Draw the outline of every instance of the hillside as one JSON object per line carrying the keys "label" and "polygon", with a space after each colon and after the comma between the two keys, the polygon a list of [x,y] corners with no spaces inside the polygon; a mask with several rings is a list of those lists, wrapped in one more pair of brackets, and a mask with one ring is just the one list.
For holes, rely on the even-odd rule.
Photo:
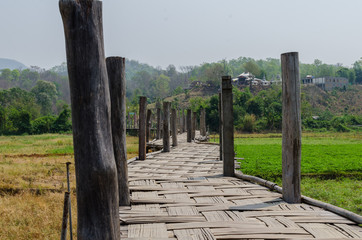
{"label": "hillside", "polygon": [[317,115],[318,111],[324,111],[328,110],[335,115],[349,114],[358,115],[362,115],[362,85],[353,85],[345,91],[337,90],[326,92],[319,88],[315,86],[306,86],[302,88],[302,93],[305,93],[306,99],[311,105]]}
{"label": "hillside", "polygon": [[12,70],[15,69],[25,69],[27,68],[24,64],[19,62],[15,60],[3,58],[0,58],[0,70],[3,69],[8,68]]}

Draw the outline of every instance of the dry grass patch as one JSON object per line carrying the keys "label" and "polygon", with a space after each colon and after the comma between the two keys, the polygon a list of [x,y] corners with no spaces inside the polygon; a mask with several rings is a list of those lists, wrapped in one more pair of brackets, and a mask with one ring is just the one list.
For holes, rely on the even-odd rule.
{"label": "dry grass patch", "polygon": [[[73,140],[72,135],[49,134],[28,136],[12,136],[8,137],[0,136],[0,239],[60,239],[63,208],[64,194],[67,188],[66,177],[66,162],[71,162],[70,171],[71,190],[73,193],[71,196],[73,221],[73,233],[76,237],[76,206],[75,183],[75,174],[73,150]],[[127,147],[128,159],[138,155],[138,137],[127,137]]]}
{"label": "dry grass patch", "polygon": [[[26,192],[15,195],[7,195],[0,197],[0,214],[1,218],[0,223],[0,239],[12,239],[16,240],[39,239],[59,239],[60,237],[62,219],[64,195],[63,193],[45,193],[38,195]],[[74,235],[76,238],[76,225],[77,221],[76,216],[76,198],[74,193],[71,197],[72,203],[73,237]]]}

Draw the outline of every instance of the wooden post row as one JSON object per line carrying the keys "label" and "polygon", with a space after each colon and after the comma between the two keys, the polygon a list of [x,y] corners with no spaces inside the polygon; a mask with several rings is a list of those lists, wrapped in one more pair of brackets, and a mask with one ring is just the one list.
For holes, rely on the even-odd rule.
{"label": "wooden post row", "polygon": [[141,96],[139,100],[139,159],[141,160],[145,160],[146,158],[146,118],[147,102],[147,98],[143,96]]}
{"label": "wooden post row", "polygon": [[234,176],[234,171],[235,167],[234,160],[235,156],[234,155],[234,133],[233,112],[232,85],[230,76],[222,76],[222,93],[221,97],[222,101],[222,142],[222,149],[223,157],[222,155],[223,163],[223,172],[224,176],[230,176],[230,177]]}
{"label": "wooden post row", "polygon": [[117,57],[110,57],[106,59],[106,63],[108,76],[110,89],[111,105],[111,113],[112,135],[114,154],[116,163],[118,180],[119,198],[119,206],[130,206],[130,194],[128,182],[128,169],[127,160],[126,137],[126,89],[125,66],[125,58]]}
{"label": "wooden post row", "polygon": [[170,102],[163,102],[163,152],[170,152]]}
{"label": "wooden post row", "polygon": [[292,52],[288,53],[281,54],[282,80],[282,92],[283,96],[282,101],[283,102],[282,109],[283,114],[282,121],[282,173],[283,199],[289,203],[300,203],[301,201],[300,183],[301,179],[301,106],[299,66],[299,58],[297,52]]}
{"label": "wooden post row", "polygon": [[60,0],[59,5],[64,27],[68,73],[70,83],[73,133],[74,155],[76,170],[77,209],[78,223],[77,235],[79,239],[120,239],[120,230],[117,170],[112,141],[110,93],[104,51],[102,16],[102,1],[97,1]]}

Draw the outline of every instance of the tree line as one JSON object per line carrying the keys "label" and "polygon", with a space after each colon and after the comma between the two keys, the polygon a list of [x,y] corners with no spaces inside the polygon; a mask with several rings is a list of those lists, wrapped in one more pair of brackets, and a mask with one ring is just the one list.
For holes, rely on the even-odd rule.
{"label": "tree line", "polygon": [[[280,131],[282,126],[282,93],[281,86],[274,86],[266,90],[253,94],[251,93],[249,87],[244,88],[243,91],[233,86],[233,98],[234,120],[235,130],[245,132]],[[304,130],[319,131],[337,131],[339,132],[360,131],[358,125],[362,125],[362,116],[345,114],[340,116],[334,115],[328,109],[320,113],[318,109],[314,109],[306,99],[306,95],[302,93],[301,105],[302,113],[302,126]],[[199,112],[200,108],[205,108],[206,112],[206,121],[210,131],[215,132],[219,132],[219,112],[218,108],[219,96],[216,94],[208,98],[202,97],[195,97],[190,99],[190,106],[192,111]]]}
{"label": "tree line", "polygon": [[4,135],[23,134],[37,134],[53,132],[66,132],[71,130],[69,102],[69,86],[67,77],[50,70],[47,71],[34,67],[22,70],[16,69],[12,70],[8,69],[2,69],[0,77],[0,83],[2,90],[0,90],[0,134]]}

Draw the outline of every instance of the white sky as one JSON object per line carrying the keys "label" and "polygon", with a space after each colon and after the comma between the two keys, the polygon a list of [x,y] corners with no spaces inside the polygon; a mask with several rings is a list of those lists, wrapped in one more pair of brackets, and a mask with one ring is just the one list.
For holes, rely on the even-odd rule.
{"label": "white sky", "polygon": [[[315,58],[330,64],[343,63],[346,67],[362,57],[362,0],[356,0],[103,0],[103,9],[106,56],[122,56],[155,66],[165,67],[171,63],[177,66],[194,65],[226,59],[237,58],[241,56],[263,59],[268,57],[279,58],[281,53],[291,51],[298,51],[302,62],[311,63]],[[15,59],[29,66],[33,65],[48,68],[65,61],[65,43],[62,23],[58,7],[58,0],[0,0],[0,57]]]}

